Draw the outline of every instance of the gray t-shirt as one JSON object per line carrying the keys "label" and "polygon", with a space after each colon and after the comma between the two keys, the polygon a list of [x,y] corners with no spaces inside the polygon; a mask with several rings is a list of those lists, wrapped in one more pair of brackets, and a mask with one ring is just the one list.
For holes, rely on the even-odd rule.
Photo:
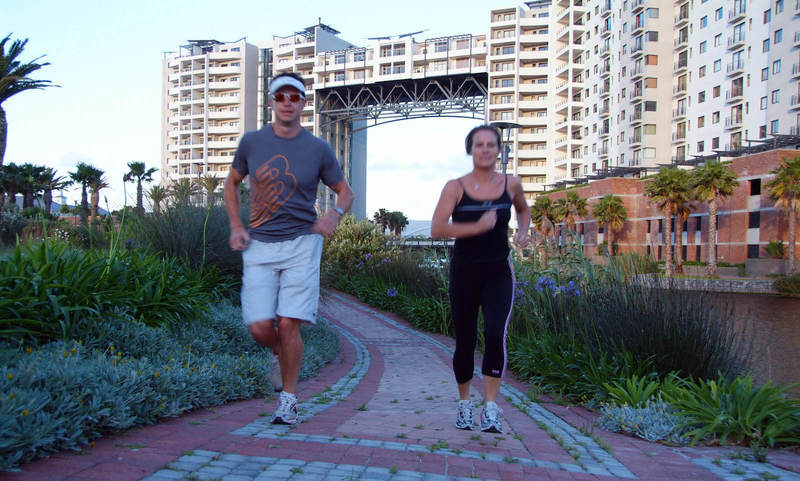
{"label": "gray t-shirt", "polygon": [[258,130],[246,133],[240,141],[232,166],[243,176],[250,175],[250,210],[249,231],[252,237],[262,242],[275,242],[288,240],[311,233],[311,228],[317,217],[314,207],[319,180],[328,186],[333,186],[343,179],[342,171],[329,144],[304,129],[294,138],[288,139],[276,136],[270,124]]}

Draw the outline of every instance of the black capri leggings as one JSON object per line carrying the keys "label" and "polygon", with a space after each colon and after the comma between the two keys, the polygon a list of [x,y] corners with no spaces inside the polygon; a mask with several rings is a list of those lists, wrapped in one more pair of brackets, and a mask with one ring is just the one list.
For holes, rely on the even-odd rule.
{"label": "black capri leggings", "polygon": [[474,364],[474,353],[477,341],[477,331],[478,307],[483,312],[485,348],[482,367],[483,376],[502,377],[505,371],[507,358],[506,343],[506,333],[510,318],[514,295],[514,278],[513,267],[510,259],[485,262],[466,262],[452,259],[450,269],[450,299],[456,337],[456,346],[453,358],[453,368],[458,384],[469,382],[473,378]]}

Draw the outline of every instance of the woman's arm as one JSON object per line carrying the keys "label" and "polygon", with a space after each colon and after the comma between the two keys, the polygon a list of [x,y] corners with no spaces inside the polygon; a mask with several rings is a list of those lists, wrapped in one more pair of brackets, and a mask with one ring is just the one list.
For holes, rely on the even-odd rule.
{"label": "woman's arm", "polygon": [[481,234],[490,230],[494,227],[496,220],[496,211],[492,210],[486,211],[477,222],[467,222],[451,223],[450,219],[457,203],[461,192],[461,188],[457,180],[449,180],[443,189],[433,215],[431,227],[431,235],[435,238],[456,238],[469,237]]}
{"label": "woman's arm", "polygon": [[514,206],[517,217],[518,230],[514,237],[514,242],[521,247],[526,247],[529,241],[529,234],[531,216],[531,212],[526,200],[524,194],[520,178],[512,175],[510,178],[509,186],[512,196],[512,202]]}

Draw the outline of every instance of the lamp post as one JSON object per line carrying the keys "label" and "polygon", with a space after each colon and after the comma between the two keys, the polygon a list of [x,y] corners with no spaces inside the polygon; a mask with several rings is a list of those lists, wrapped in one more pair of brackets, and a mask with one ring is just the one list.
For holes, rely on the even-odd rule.
{"label": "lamp post", "polygon": [[[512,130],[522,127],[520,124],[509,122],[493,122],[488,125],[499,130],[501,135],[501,140],[503,144],[501,148],[501,162],[503,169],[503,173],[505,176],[507,170],[508,158],[510,150],[510,138]],[[505,140],[503,140],[503,135],[505,131]]]}

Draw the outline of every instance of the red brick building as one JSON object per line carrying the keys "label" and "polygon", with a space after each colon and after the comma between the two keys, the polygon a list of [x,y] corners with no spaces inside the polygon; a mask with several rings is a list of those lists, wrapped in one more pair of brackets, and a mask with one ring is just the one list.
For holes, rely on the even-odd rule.
{"label": "red brick building", "polygon": [[[765,247],[770,241],[779,240],[786,244],[788,237],[788,218],[784,212],[776,209],[768,194],[766,184],[775,176],[769,173],[778,167],[783,159],[800,155],[800,151],[780,149],[731,159],[731,167],[738,177],[739,185],[731,196],[718,204],[718,220],[717,253],[719,262],[742,263],[748,258],[767,257]],[[644,195],[645,181],[631,178],[606,178],[573,189],[580,197],[588,200],[588,215],[577,223],[576,229],[581,238],[585,255],[596,255],[604,237],[591,213],[593,208],[604,195],[611,193],[621,198],[627,210],[628,218],[621,231],[615,232],[614,238],[620,252],[634,251],[651,254],[656,259],[664,259],[663,236],[663,217],[658,208]],[[708,221],[707,204],[696,202],[688,220],[683,227],[683,260],[707,261],[706,249]],[[554,200],[567,196],[565,190],[545,195]],[[675,237],[675,220],[673,219],[673,241]]]}

